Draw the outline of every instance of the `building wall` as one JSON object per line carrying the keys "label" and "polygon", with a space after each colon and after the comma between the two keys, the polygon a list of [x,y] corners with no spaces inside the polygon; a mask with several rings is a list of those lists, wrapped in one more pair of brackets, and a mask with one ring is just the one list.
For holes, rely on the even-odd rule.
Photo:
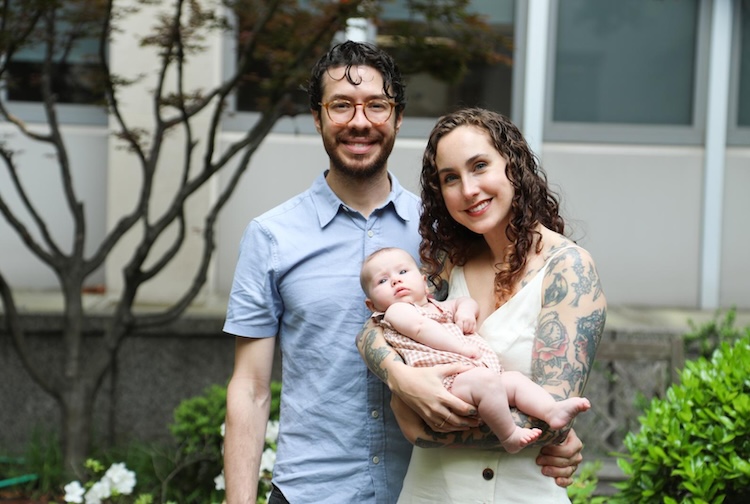
{"label": "building wall", "polygon": [[720,294],[722,307],[750,307],[750,264],[747,253],[750,248],[750,225],[747,220],[750,215],[750,148],[732,148],[727,151],[724,191]]}
{"label": "building wall", "polygon": [[648,306],[697,307],[700,277],[699,258],[701,234],[701,202],[702,150],[694,147],[676,147],[617,145],[544,144],[543,159],[551,180],[561,186],[566,212],[573,229],[573,236],[592,253],[597,264],[609,303]]}
{"label": "building wall", "polygon": [[[48,145],[30,141],[6,123],[0,122],[0,140],[13,148],[15,160],[20,167],[19,178],[40,217],[44,220],[52,240],[63,252],[69,252],[72,246],[73,224],[63,192],[62,180],[54,152]],[[84,208],[87,224],[86,252],[90,255],[99,244],[106,228],[106,188],[109,171],[107,129],[98,127],[64,126],[61,131],[67,147],[72,171],[72,183]],[[12,287],[46,290],[57,287],[56,279],[52,271],[32,255],[4,218],[0,218],[0,271]],[[0,171],[0,194],[10,207],[17,211],[17,216],[32,237],[39,241],[41,235],[31,216],[24,208],[12,187],[12,180],[4,166]],[[100,270],[89,281],[91,285],[104,284],[104,273]],[[40,130],[43,126],[31,124],[31,128]]]}
{"label": "building wall", "polygon": [[[588,139],[556,137],[551,128],[539,132],[550,137],[535,144],[552,183],[560,187],[564,212],[572,237],[592,252],[597,262],[610,303],[688,308],[701,307],[705,152],[704,145],[686,145],[594,143]],[[221,299],[229,293],[240,237],[249,220],[304,189],[327,167],[327,158],[309,116],[282,121],[257,151],[235,194],[218,221],[216,260],[200,302],[208,296]],[[74,182],[89,218],[87,246],[90,252],[121,215],[131,210],[140,180],[139,168],[113,137],[114,125],[97,127],[66,126],[63,131],[71,151]],[[750,308],[750,271],[744,252],[750,244],[745,216],[750,215],[750,202],[745,193],[750,184],[750,147],[726,148],[722,204],[720,307]],[[49,225],[50,232],[64,250],[70,245],[73,229],[61,192],[54,154],[23,139],[8,123],[0,123],[0,140],[12,144],[23,164],[21,177]],[[190,281],[184,272],[192,270],[201,256],[201,216],[229,175],[224,174],[190,200],[188,243],[160,279],[143,290],[142,301],[153,302],[176,299]],[[4,220],[0,220],[1,271],[15,289],[56,289],[56,277],[29,252]],[[408,112],[388,166],[406,187],[416,192],[422,152],[431,120],[409,117]],[[131,20],[111,46],[113,68],[138,72],[148,63],[138,60],[137,34],[149,28],[147,11]],[[187,73],[192,86],[207,87],[222,79],[226,48],[218,38]],[[124,95],[128,119],[145,128],[150,124],[150,92],[154,84],[151,75],[140,82],[139,87]],[[174,143],[165,150],[159,170],[164,174],[154,189],[165,196],[154,204],[155,210],[173,194],[166,182],[179,180],[181,147]],[[105,285],[115,295],[121,284],[120,272],[132,249],[124,245],[116,248],[105,268],[90,279],[91,286]],[[250,125],[246,114],[227,115],[223,136],[224,148]],[[521,80],[514,97],[521,96],[523,103],[545,102],[529,91],[532,85]],[[9,194],[11,181],[6,172],[0,169],[0,194]],[[522,1],[517,29],[524,33],[526,3]],[[519,36],[518,68],[525,66],[523,41]],[[39,236],[27,214],[22,217],[34,236]],[[205,118],[197,118],[196,132],[205,127]],[[10,206],[20,209],[21,201],[10,198]],[[540,17],[529,14],[529,27]],[[633,127],[643,134],[651,129]]]}
{"label": "building wall", "polygon": [[[544,143],[541,160],[551,183],[559,189],[571,236],[591,251],[597,262],[610,303],[643,306],[699,308],[700,278],[700,246],[702,235],[703,150],[699,147]],[[206,292],[223,299],[230,290],[240,237],[249,220],[305,189],[327,166],[327,158],[317,134],[271,134],[255,155],[236,192],[218,221],[215,271]],[[750,149],[732,148],[727,150],[723,213],[721,288],[721,307],[750,308],[750,271],[745,252],[750,245],[746,216],[750,214],[750,201],[746,193],[750,183]],[[74,179],[91,219],[88,231],[92,245],[104,234],[103,193],[106,178],[107,154],[103,129],[81,128],[68,130],[74,158]],[[65,245],[72,231],[60,194],[55,193],[57,177],[47,154],[22,145],[37,172],[25,179],[44,216],[50,219],[51,232]],[[57,286],[53,274],[34,257],[2,220],[0,230],[3,253],[3,271],[12,285],[20,289],[53,289]],[[398,138],[389,166],[404,186],[418,193],[418,178],[425,138]],[[137,179],[120,178],[117,190],[124,193],[137,191]],[[0,191],[6,191],[10,180],[0,174]],[[106,281],[101,273],[92,279],[92,285]],[[183,276],[184,270],[172,272],[173,277]],[[226,133],[225,140],[231,140],[234,134]]]}

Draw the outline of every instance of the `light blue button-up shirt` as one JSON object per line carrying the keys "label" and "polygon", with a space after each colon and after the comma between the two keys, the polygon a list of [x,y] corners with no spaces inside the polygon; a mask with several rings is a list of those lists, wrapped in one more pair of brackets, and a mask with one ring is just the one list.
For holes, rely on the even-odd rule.
{"label": "light blue button-up shirt", "polygon": [[386,246],[401,246],[418,259],[420,201],[391,175],[392,188],[388,200],[367,218],[349,208],[331,191],[322,173],[310,189],[251,221],[243,236],[224,331],[243,337],[266,337],[278,334],[282,355],[281,419],[274,481],[291,503],[371,503],[383,504],[396,502],[412,448],[402,435],[389,407],[390,393],[378,378],[369,373],[356,348],[355,337],[369,315],[358,278],[362,261],[369,253]]}

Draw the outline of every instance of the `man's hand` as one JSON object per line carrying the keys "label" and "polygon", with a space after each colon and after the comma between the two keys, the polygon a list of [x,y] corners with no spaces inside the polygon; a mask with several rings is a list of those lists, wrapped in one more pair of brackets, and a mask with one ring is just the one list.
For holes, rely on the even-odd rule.
{"label": "man's hand", "polygon": [[561,487],[569,487],[573,482],[573,475],[583,460],[582,454],[583,444],[573,429],[571,429],[563,443],[547,445],[542,448],[539,455],[536,460],[537,465],[542,466],[542,474],[550,477],[554,477],[557,485]]}

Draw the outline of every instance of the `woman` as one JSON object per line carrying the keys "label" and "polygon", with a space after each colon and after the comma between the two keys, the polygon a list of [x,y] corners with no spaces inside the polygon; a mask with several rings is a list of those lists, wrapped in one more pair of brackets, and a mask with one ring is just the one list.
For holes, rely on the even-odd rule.
{"label": "woman", "polygon": [[[587,252],[565,237],[557,199],[548,187],[546,177],[518,129],[503,115],[474,107],[443,116],[432,130],[424,156],[421,178],[423,209],[419,228],[423,239],[420,250],[423,269],[439,292],[444,290],[448,278],[450,297],[470,296],[479,302],[478,332],[498,355],[505,370],[517,370],[531,377],[558,399],[581,395],[606,318],[606,303],[593,260]],[[554,446],[566,433],[546,430],[540,440],[514,456],[503,452],[489,430],[464,416],[471,408],[440,395],[437,400],[426,393],[427,385],[410,385],[416,374],[409,375],[389,352],[376,329],[368,326],[359,339],[360,351],[371,369],[384,379],[395,393],[392,406],[404,434],[415,446],[399,502],[522,502],[545,503],[569,502],[564,487],[579,460],[579,440],[570,432],[567,448]],[[515,411],[518,425],[531,426],[529,418]],[[537,459],[541,445],[548,456]],[[430,380],[430,394],[440,394]],[[564,476],[555,480],[544,475]],[[536,464],[546,466],[543,474]],[[452,449],[433,449],[445,445]]]}

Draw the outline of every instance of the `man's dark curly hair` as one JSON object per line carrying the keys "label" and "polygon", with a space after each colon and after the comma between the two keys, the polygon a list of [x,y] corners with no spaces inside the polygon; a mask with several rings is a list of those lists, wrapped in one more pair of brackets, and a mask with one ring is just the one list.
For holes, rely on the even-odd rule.
{"label": "man's dark curly hair", "polygon": [[[507,161],[506,174],[514,190],[510,221],[505,233],[511,243],[506,250],[504,261],[497,266],[499,270],[495,278],[496,306],[500,305],[512,295],[514,286],[523,274],[528,255],[534,243],[535,236],[542,237],[534,228],[539,223],[559,233],[564,234],[564,220],[559,214],[559,196],[548,188],[547,177],[519,130],[506,116],[480,108],[466,108],[441,117],[431,132],[423,158],[421,181],[422,212],[419,229],[422,239],[420,246],[420,257],[428,278],[440,291],[446,287],[440,277],[446,258],[454,265],[464,265],[484,238],[456,222],[447,211],[443,198],[436,163],[436,154],[439,141],[446,135],[460,126],[472,126],[486,132],[495,148]],[[541,251],[542,244],[540,239],[536,246],[536,251]]]}
{"label": "man's dark curly hair", "polygon": [[330,68],[346,67],[345,78],[352,84],[357,86],[361,80],[356,72],[352,72],[352,68],[359,66],[369,66],[379,71],[383,77],[384,87],[383,91],[385,95],[396,103],[396,117],[403,112],[406,104],[405,91],[405,85],[400,72],[394,60],[386,52],[371,44],[348,41],[333,46],[313,67],[308,85],[308,91],[311,109],[319,113],[322,107],[321,103],[323,99],[323,77]]}

